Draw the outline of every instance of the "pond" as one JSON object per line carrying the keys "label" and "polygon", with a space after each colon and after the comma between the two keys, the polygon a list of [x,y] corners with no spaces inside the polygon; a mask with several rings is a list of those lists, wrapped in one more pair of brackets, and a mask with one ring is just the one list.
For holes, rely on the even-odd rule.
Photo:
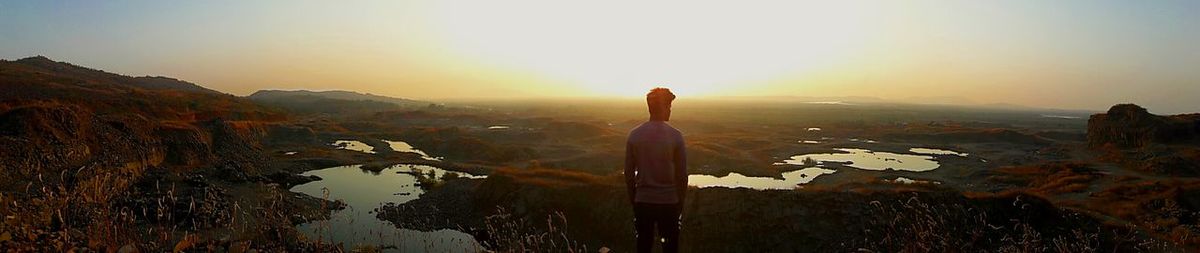
{"label": "pond", "polygon": [[417,178],[414,174],[432,174],[439,178],[452,173],[464,178],[482,178],[486,177],[451,171],[424,165],[398,165],[386,168],[378,172],[362,170],[360,165],[350,165],[304,172],[303,176],[315,175],[323,179],[291,187],[290,191],[302,193],[319,198],[324,198],[343,201],[346,205],[346,209],[334,211],[329,220],[314,221],[299,225],[298,229],[311,239],[326,242],[342,243],[347,251],[358,245],[370,245],[388,248],[388,251],[409,252],[475,252],[482,249],[479,243],[470,235],[460,231],[445,229],[433,231],[421,231],[397,228],[392,223],[377,219],[373,210],[386,203],[404,203],[418,198],[425,192],[417,185]]}
{"label": "pond", "polygon": [[897,177],[896,179],[890,180],[885,179],[884,181],[893,183],[910,185],[913,184],[941,184],[941,182],[934,181],[918,180],[908,178],[904,177]]}
{"label": "pond", "polygon": [[878,141],[868,139],[864,139],[852,138],[848,140],[852,142],[872,143],[878,143]]}
{"label": "pond", "polygon": [[794,171],[786,172],[782,174],[783,179],[767,177],[750,177],[735,173],[720,177],[709,175],[701,175],[697,174],[689,175],[688,180],[689,185],[702,188],[711,187],[740,188],[745,188],[761,190],[791,190],[802,184],[808,183],[820,175],[831,174],[834,170],[816,167],[810,167]]}
{"label": "pond", "polygon": [[781,164],[801,165],[804,166],[827,165],[829,163],[841,163],[849,167],[867,170],[875,170],[879,171],[886,170],[911,171],[917,172],[928,171],[938,168],[939,164],[931,156],[904,154],[900,154],[885,152],[877,152],[865,149],[843,148],[834,149],[843,153],[827,153],[809,154],[793,156],[789,159],[783,161]]}
{"label": "pond", "polygon": [[1077,116],[1056,115],[1040,115],[1041,117],[1046,118],[1066,119],[1081,119],[1081,117]]}
{"label": "pond", "polygon": [[916,154],[939,155],[953,155],[958,156],[965,157],[969,154],[954,151],[950,150],[937,149],[927,148],[912,148],[908,151]]}
{"label": "pond", "polygon": [[362,142],[355,140],[338,140],[331,144],[332,145],[339,149],[343,149],[362,152],[371,154],[375,154],[374,147]]}
{"label": "pond", "polygon": [[444,159],[441,157],[433,157],[409,144],[403,141],[399,141],[381,140],[389,144],[389,147],[393,150],[397,152],[404,152],[415,153],[421,155],[423,159],[437,161]]}

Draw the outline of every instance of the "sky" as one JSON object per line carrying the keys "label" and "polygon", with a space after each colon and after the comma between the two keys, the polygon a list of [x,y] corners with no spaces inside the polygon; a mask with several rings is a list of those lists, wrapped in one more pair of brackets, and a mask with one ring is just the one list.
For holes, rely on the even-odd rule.
{"label": "sky", "polygon": [[1017,1],[852,0],[840,1],[570,1],[564,0],[442,1],[0,1],[0,59],[17,59],[36,55],[120,74],[170,76],[236,95],[247,95],[261,89],[349,90],[416,99],[579,97],[631,97],[643,95],[650,87],[669,87],[682,97],[754,96],[811,97],[865,96],[903,102],[989,104],[1000,103],[1053,108],[1103,110],[1116,103],[1138,103],[1157,113],[1200,112],[1200,1],[1021,0]]}

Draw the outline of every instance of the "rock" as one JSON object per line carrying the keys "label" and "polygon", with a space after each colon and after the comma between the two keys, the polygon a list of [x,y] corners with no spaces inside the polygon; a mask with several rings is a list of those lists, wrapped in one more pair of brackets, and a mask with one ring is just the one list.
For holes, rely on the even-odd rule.
{"label": "rock", "polygon": [[131,244],[126,244],[117,250],[118,253],[133,253],[140,252],[135,245]]}
{"label": "rock", "polygon": [[256,181],[270,183],[275,183],[283,186],[288,189],[292,186],[298,185],[314,181],[322,180],[321,177],[313,175],[305,176],[294,174],[287,172],[280,171],[268,175],[256,177]]}
{"label": "rock", "polygon": [[1092,115],[1088,122],[1087,140],[1091,147],[1101,147],[1107,145],[1113,145],[1120,148],[1137,148],[1152,144],[1195,143],[1200,138],[1200,114],[1188,114],[1168,116],[1160,116],[1149,113],[1145,108],[1132,104],[1121,104],[1111,107],[1106,113]]}

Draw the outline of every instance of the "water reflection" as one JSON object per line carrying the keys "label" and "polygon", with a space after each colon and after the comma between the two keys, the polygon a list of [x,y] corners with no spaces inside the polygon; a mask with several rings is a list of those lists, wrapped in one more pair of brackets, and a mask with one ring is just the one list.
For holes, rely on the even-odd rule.
{"label": "water reflection", "polygon": [[304,172],[303,176],[316,175],[323,179],[295,186],[289,190],[324,199],[327,189],[328,199],[342,201],[347,205],[346,209],[335,211],[329,220],[315,221],[299,225],[298,229],[311,239],[326,242],[342,243],[347,250],[359,245],[370,245],[382,247],[395,246],[387,251],[410,252],[475,252],[481,249],[480,245],[471,235],[455,230],[420,231],[397,228],[390,223],[376,218],[373,210],[385,203],[403,203],[419,198],[425,191],[416,185],[417,180],[416,171],[426,175],[431,174],[441,177],[453,173],[465,178],[482,178],[486,176],[477,176],[459,172],[453,172],[434,167],[422,165],[399,165],[386,168],[376,174],[361,169],[361,165],[351,165]]}
{"label": "water reflection", "polygon": [[933,181],[920,180],[916,180],[904,177],[897,177],[896,179],[892,180],[883,180],[885,181],[893,183],[904,184],[941,184],[941,182]]}
{"label": "water reflection", "polygon": [[432,178],[437,179],[447,178],[447,174],[452,178],[484,179],[487,175],[473,175],[465,172],[451,171],[442,169],[435,167],[424,165],[401,164],[390,167],[397,173],[403,174],[432,176]]}
{"label": "water reflection", "polygon": [[362,142],[354,140],[338,140],[331,144],[339,149],[343,149],[357,151],[371,154],[375,154],[374,147]]}
{"label": "water reflection", "polygon": [[397,152],[404,152],[415,153],[421,155],[423,159],[430,160],[439,161],[443,159],[442,157],[433,157],[409,144],[403,141],[399,141],[381,140],[389,144],[391,149]]}
{"label": "water reflection", "polygon": [[812,167],[784,173],[782,175],[784,179],[779,179],[768,177],[749,177],[736,173],[732,173],[722,177],[717,177],[709,175],[689,175],[688,180],[689,185],[703,188],[710,187],[741,188],[745,188],[763,190],[788,190],[793,189],[801,184],[805,184],[810,182],[818,176],[836,172],[833,170],[816,167]]}
{"label": "water reflection", "polygon": [[919,172],[932,170],[938,168],[939,164],[930,156],[918,155],[900,154],[885,152],[876,152],[864,149],[840,148],[835,150],[840,151],[845,153],[830,153],[798,155],[783,161],[784,164],[801,165],[810,166],[814,164],[823,165],[827,163],[844,163],[845,166],[867,170],[890,170],[913,171]]}
{"label": "water reflection", "polygon": [[1048,118],[1067,119],[1079,119],[1082,117],[1075,116],[1057,115],[1040,115],[1041,117]]}
{"label": "water reflection", "polygon": [[912,148],[908,151],[919,154],[938,155],[953,155],[960,156],[964,157],[968,155],[967,153],[962,153],[950,150],[935,149],[929,148]]}

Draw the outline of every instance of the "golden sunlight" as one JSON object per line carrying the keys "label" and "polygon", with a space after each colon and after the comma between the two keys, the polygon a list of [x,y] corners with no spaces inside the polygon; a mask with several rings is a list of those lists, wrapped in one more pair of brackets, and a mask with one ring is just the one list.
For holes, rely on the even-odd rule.
{"label": "golden sunlight", "polygon": [[654,85],[669,86],[685,95],[718,95],[735,87],[758,85],[783,76],[795,77],[832,67],[851,58],[867,41],[869,22],[876,16],[869,7],[857,3],[790,1],[750,4],[694,2],[652,2],[632,1],[628,3],[533,1],[439,2],[427,15],[433,29],[455,56],[500,68],[509,68],[576,86],[584,95],[605,96],[638,96]]}

